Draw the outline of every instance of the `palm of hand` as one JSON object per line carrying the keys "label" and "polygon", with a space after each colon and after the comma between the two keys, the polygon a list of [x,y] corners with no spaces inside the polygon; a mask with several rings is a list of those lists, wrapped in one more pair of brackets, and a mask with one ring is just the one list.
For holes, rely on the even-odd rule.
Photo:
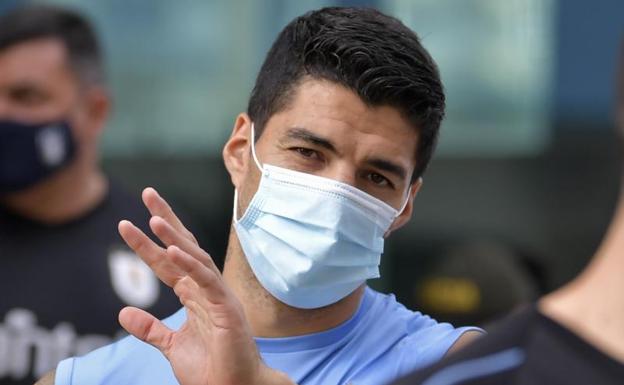
{"label": "palm of hand", "polygon": [[[260,359],[253,341],[249,337],[249,331],[242,315],[242,310],[228,304],[217,304],[209,303],[202,298],[188,299],[187,294],[180,295],[187,309],[187,320],[180,330],[172,334],[169,346],[162,350],[170,361],[175,374],[181,384],[190,385],[206,385],[251,384],[255,382],[258,370]],[[180,293],[185,290],[192,291],[193,289],[180,289],[176,286],[176,292]],[[187,283],[181,280],[181,285],[193,286],[193,283]],[[243,365],[247,362],[253,365]]]}
{"label": "palm of hand", "polygon": [[124,308],[119,315],[120,323],[129,333],[159,349],[170,362],[175,376],[182,385],[245,385],[275,383],[276,379],[290,383],[284,375],[265,366],[261,360],[240,303],[224,282],[210,255],[200,248],[192,234],[188,232],[166,202],[152,189],[146,189],[143,195],[144,202],[154,217],[149,221],[151,229],[167,247],[163,249],[148,238],[144,233],[129,222],[123,220],[119,226],[120,233],[126,242],[150,267],[163,282],[172,287],[185,307],[188,319],[178,331],[172,331],[150,314],[137,308]]}

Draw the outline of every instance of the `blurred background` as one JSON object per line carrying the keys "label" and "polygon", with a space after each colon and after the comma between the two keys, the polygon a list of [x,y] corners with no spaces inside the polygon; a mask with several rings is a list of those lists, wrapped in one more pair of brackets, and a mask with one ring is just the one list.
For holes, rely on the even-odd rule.
{"label": "blurred background", "polygon": [[[48,0],[78,8],[94,21],[105,49],[109,81],[114,98],[114,116],[105,133],[103,148],[105,169],[137,194],[146,185],[157,187],[190,222],[202,245],[220,262],[224,254],[231,215],[233,190],[219,154],[238,112],[244,111],[256,74],[273,39],[288,21],[305,11],[329,5],[370,5],[397,17],[417,32],[439,65],[448,96],[448,110],[438,150],[416,202],[412,223],[389,239],[383,259],[382,278],[371,283],[376,289],[393,293],[409,307],[429,313],[444,321],[480,323],[564,284],[585,266],[609,222],[618,190],[619,169],[612,110],[617,59],[624,30],[624,3],[620,0],[373,0],[362,1],[284,0],[187,0],[180,2],[165,0]],[[17,0],[1,0],[0,11],[21,3]]]}

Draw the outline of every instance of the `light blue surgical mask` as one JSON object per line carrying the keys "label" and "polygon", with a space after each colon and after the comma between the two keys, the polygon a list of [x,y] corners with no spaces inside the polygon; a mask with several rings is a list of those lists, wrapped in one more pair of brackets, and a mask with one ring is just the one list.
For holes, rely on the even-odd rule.
{"label": "light blue surgical mask", "polygon": [[236,190],[234,201],[234,227],[244,253],[250,266],[261,285],[278,300],[297,308],[317,308],[333,304],[351,293],[368,279],[379,277],[379,265],[384,243],[384,235],[395,219],[405,207],[407,199],[399,211],[384,202],[352,186],[335,180],[265,164],[261,165],[255,153],[254,129],[252,124],[251,137],[253,159],[262,174],[258,189],[241,219],[237,216],[238,196]]}

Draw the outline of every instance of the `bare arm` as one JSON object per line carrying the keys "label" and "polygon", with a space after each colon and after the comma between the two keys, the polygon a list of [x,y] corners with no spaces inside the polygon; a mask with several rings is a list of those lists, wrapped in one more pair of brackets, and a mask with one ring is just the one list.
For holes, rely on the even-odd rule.
{"label": "bare arm", "polygon": [[52,370],[46,374],[40,379],[34,384],[36,385],[54,385],[55,381],[55,370]]}
{"label": "bare arm", "polygon": [[483,336],[484,333],[474,330],[463,333],[451,347],[446,354],[447,356],[456,352],[462,349],[471,343],[475,340]]}

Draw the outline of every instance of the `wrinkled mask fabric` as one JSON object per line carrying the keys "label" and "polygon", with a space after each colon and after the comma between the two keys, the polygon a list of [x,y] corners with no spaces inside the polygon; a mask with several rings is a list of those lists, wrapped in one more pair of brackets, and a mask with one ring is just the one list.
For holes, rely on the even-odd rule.
{"label": "wrinkled mask fabric", "polygon": [[404,207],[399,211],[384,202],[350,185],[331,179],[266,164],[261,165],[257,158],[253,142],[254,130],[252,125],[252,152],[254,160],[262,175],[258,189],[241,218],[237,216],[238,192],[234,193],[234,227],[247,260],[257,279],[265,289],[280,301],[296,308],[319,308],[335,303],[351,293],[368,279],[379,277],[380,256],[383,252],[384,235]]}
{"label": "wrinkled mask fabric", "polygon": [[29,124],[5,120],[1,120],[0,125],[0,194],[16,192],[35,185],[69,164],[75,155],[75,144],[69,124],[65,122],[61,122],[41,124]]}

